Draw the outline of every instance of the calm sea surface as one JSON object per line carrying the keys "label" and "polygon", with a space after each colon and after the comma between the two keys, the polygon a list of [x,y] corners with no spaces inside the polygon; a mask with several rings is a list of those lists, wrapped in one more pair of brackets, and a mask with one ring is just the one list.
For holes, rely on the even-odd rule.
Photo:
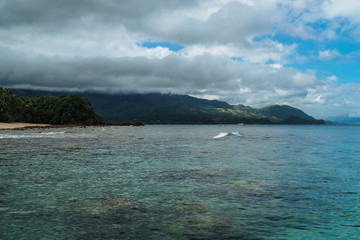
{"label": "calm sea surface", "polygon": [[157,125],[141,127],[108,127],[10,131],[0,131],[0,239],[203,239],[360,239],[360,126],[239,126],[235,125],[215,126],[176,125],[164,126]]}

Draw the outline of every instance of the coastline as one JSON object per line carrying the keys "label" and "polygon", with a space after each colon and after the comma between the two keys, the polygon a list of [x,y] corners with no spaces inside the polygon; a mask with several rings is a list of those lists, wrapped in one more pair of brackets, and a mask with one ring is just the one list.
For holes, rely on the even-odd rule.
{"label": "coastline", "polygon": [[78,124],[58,125],[47,124],[29,123],[24,123],[20,122],[10,123],[0,122],[0,131],[3,130],[20,130],[38,128],[52,128],[73,127],[77,127],[98,126],[144,126],[144,123],[138,122],[113,122],[107,123],[93,124],[95,125],[89,124]]}
{"label": "coastline", "polygon": [[19,129],[34,128],[40,128],[51,127],[54,125],[48,124],[44,124],[26,123],[17,122],[15,123],[8,123],[0,122],[0,130],[15,130]]}
{"label": "coastline", "polygon": [[[20,122],[10,123],[0,122],[0,131],[7,130],[20,130],[33,129],[62,128],[77,127],[81,128],[92,127],[96,127],[119,126],[134,126],[136,127],[141,126],[145,126],[145,123],[141,122],[106,122],[95,124],[68,124],[58,125],[48,124],[30,123],[26,123]],[[243,123],[241,122],[236,125],[320,125],[326,124],[322,122],[320,123],[266,123]],[[203,123],[163,123],[161,124],[157,123],[148,125],[225,125],[229,124],[232,125],[236,123],[217,123],[219,124],[211,123],[207,124]]]}

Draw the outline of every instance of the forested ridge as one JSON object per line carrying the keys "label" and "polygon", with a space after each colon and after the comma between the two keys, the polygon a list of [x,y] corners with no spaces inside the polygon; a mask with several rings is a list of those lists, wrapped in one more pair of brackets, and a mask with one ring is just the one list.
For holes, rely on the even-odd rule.
{"label": "forested ridge", "polygon": [[55,97],[49,94],[30,98],[31,97],[24,97],[16,95],[10,89],[0,88],[0,122],[21,122],[36,123],[59,124],[96,124],[103,121],[102,117],[95,113],[95,112],[88,100],[78,95],[64,96]]}
{"label": "forested ridge", "polygon": [[[315,119],[305,113],[301,110],[290,106],[282,105],[273,105],[261,108],[254,108],[240,104],[236,105],[231,105],[222,101],[201,99],[186,95],[151,93],[116,93],[118,94],[102,93],[80,92],[78,94],[88,99],[96,112],[102,116],[106,122],[142,122],[148,124],[235,124],[239,123],[250,124],[323,124],[324,121]],[[17,94],[26,97],[32,97],[45,95],[49,93],[54,96],[59,96],[64,95],[68,96],[72,93],[66,92],[53,92],[19,89],[12,90]]]}

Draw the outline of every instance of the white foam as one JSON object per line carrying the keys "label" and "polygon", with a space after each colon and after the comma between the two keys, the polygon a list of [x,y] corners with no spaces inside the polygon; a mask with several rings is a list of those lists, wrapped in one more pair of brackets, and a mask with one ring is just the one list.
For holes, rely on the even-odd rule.
{"label": "white foam", "polygon": [[68,134],[64,132],[66,131],[62,131],[60,132],[43,132],[39,133],[19,134],[0,134],[0,139],[13,139],[40,138],[84,138],[90,137],[93,135],[87,134]]}
{"label": "white foam", "polygon": [[0,139],[4,139],[17,138],[29,138],[29,135],[18,135],[4,134],[0,134]]}
{"label": "white foam", "polygon": [[223,132],[213,137],[213,139],[224,138],[222,137],[228,136],[229,133]]}
{"label": "white foam", "polygon": [[241,137],[242,136],[244,135],[238,132],[231,132],[232,135]]}
{"label": "white foam", "polygon": [[228,136],[232,136],[230,135],[235,136],[241,137],[244,135],[238,132],[221,132],[221,133],[213,137],[213,139],[217,139],[222,138]]}
{"label": "white foam", "polygon": [[58,132],[42,132],[39,134],[48,135],[54,135],[61,134],[65,134],[65,131],[62,131]]}

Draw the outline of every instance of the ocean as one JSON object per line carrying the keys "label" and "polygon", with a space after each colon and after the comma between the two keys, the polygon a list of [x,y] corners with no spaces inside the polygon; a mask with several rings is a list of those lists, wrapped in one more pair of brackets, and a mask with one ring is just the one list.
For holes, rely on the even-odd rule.
{"label": "ocean", "polygon": [[305,126],[297,125],[222,125],[148,125],[143,127],[99,127],[0,131],[0,239],[182,239],[360,239],[360,127],[320,125]]}

